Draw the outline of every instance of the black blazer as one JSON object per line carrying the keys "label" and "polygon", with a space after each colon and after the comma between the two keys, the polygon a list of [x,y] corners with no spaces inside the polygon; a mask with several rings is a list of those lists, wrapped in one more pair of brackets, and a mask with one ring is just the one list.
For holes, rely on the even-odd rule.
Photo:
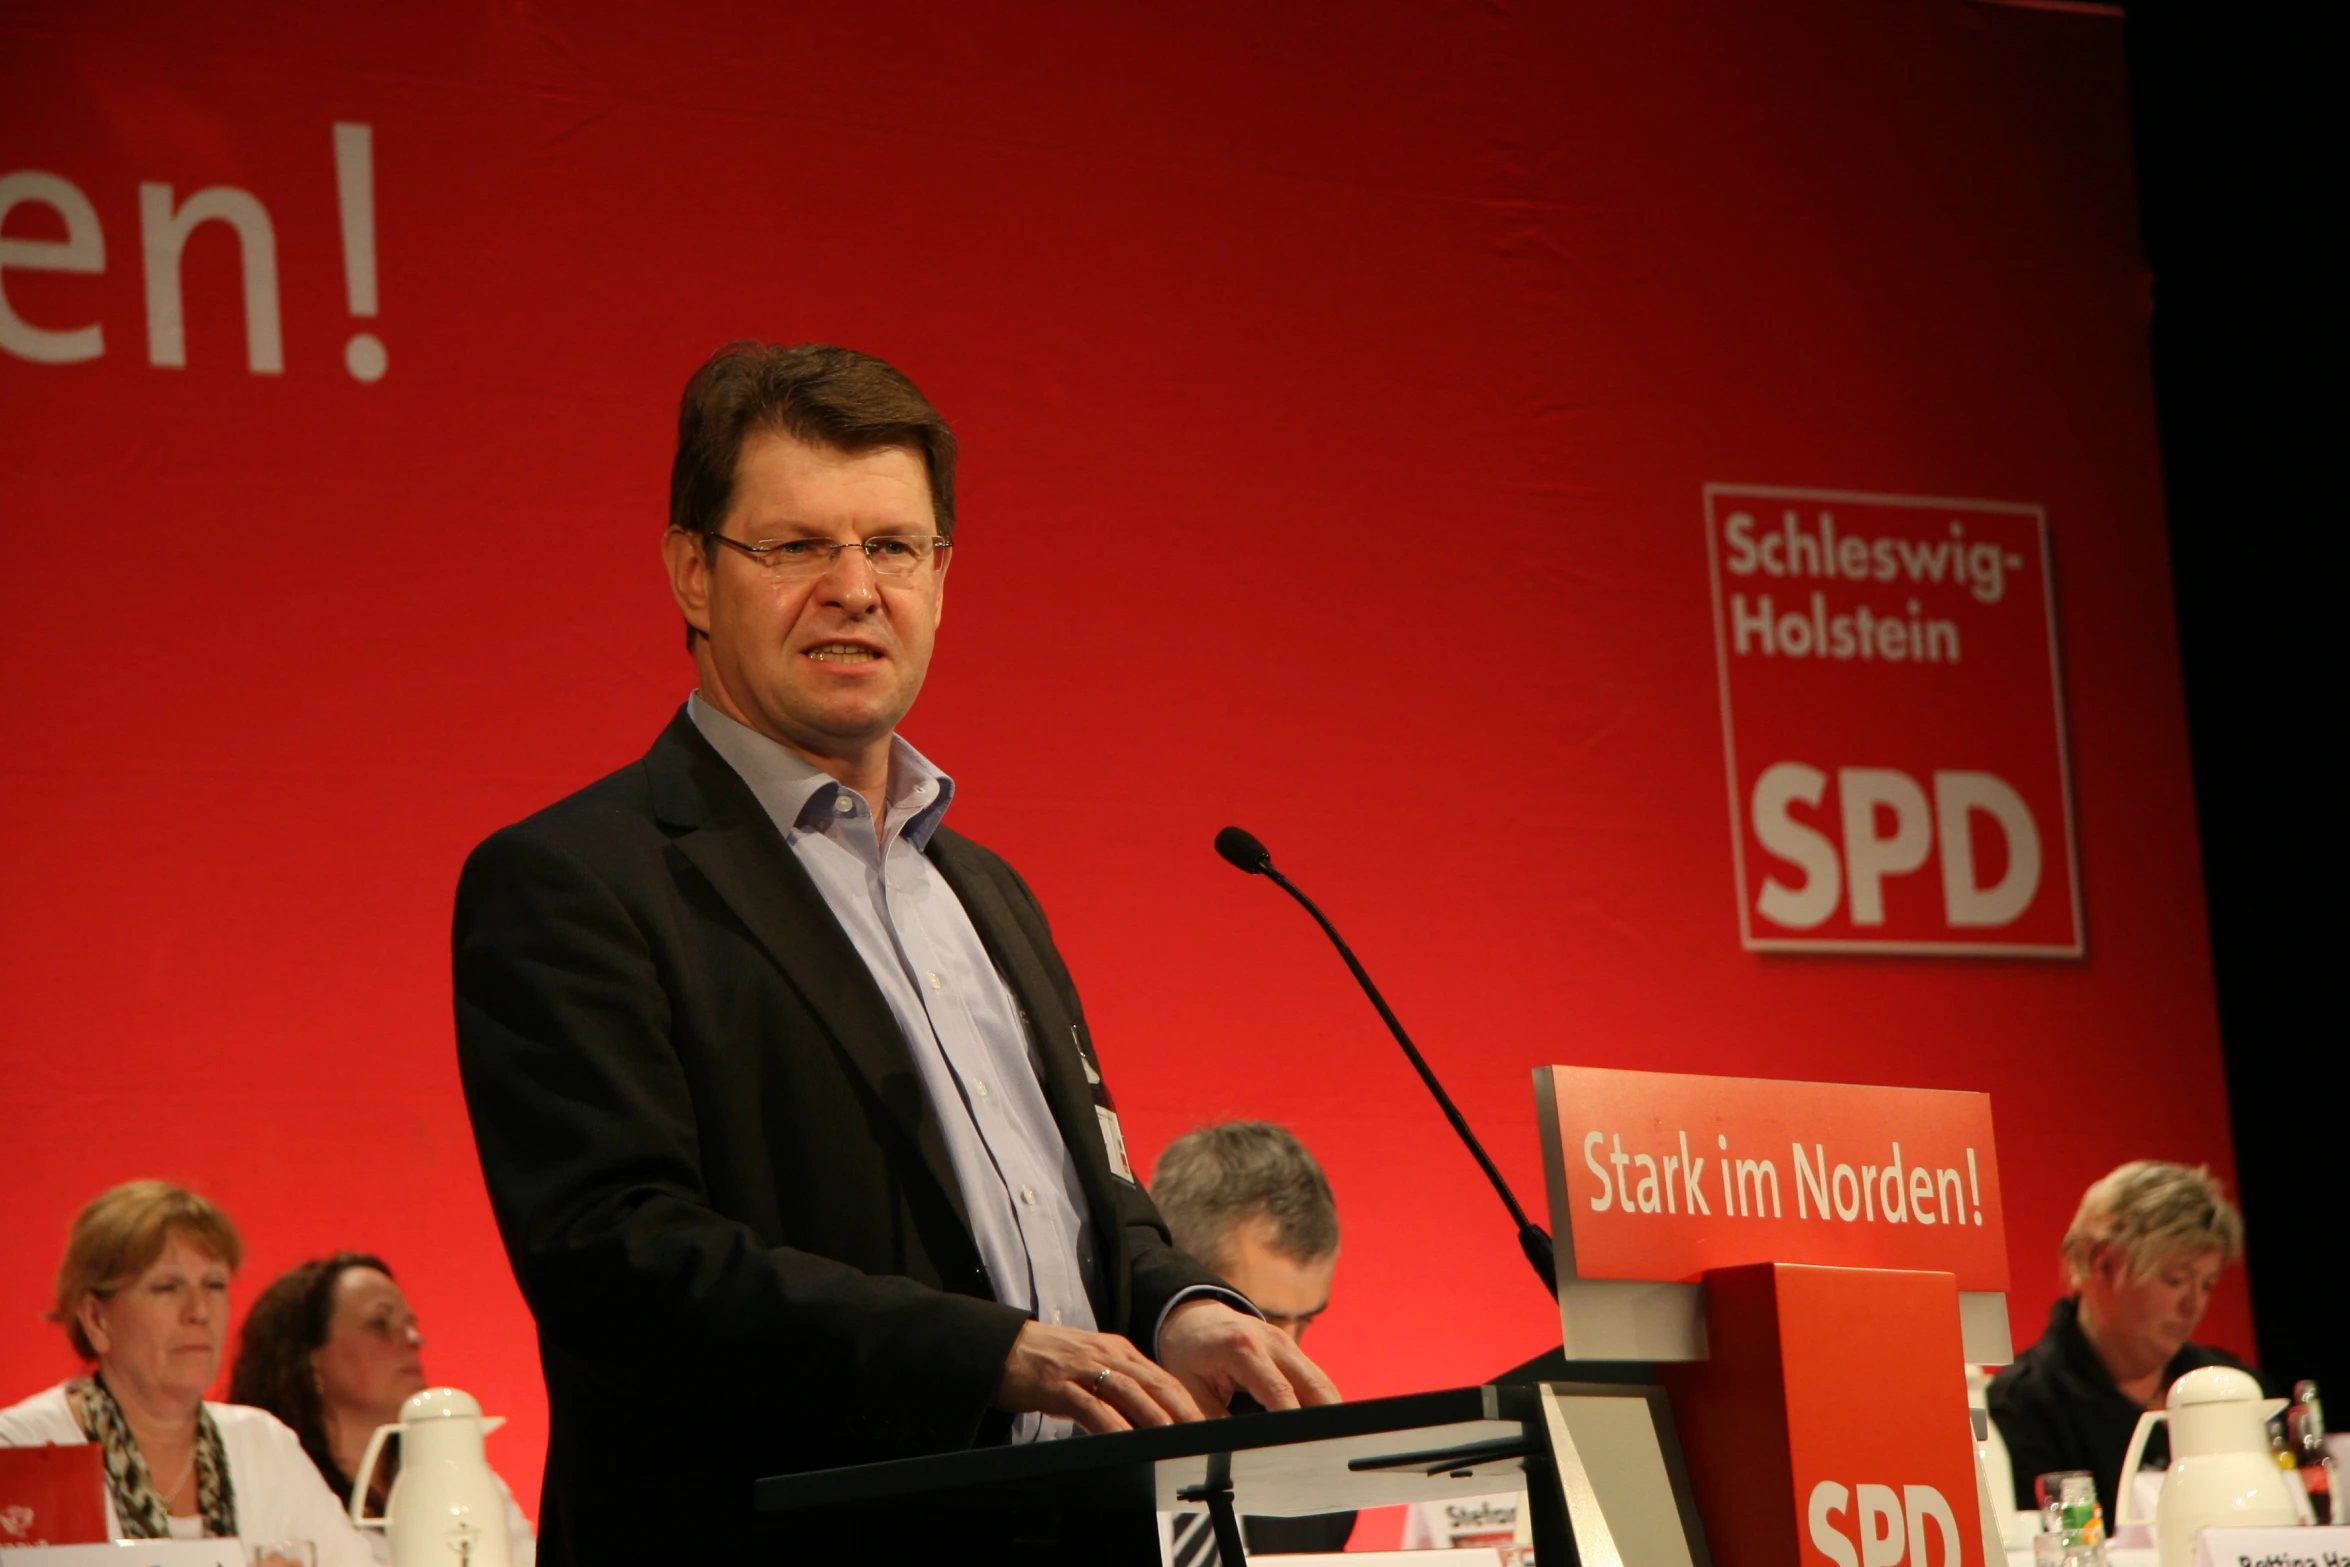
{"label": "black blazer", "polygon": [[[749,1506],[756,1476],[963,1448],[1009,1432],[990,1401],[1025,1314],[993,1300],[939,1127],[898,1024],[863,961],[750,789],[680,712],[642,760],[490,838],[468,858],[457,893],[452,949],[460,1068],[486,1182],[514,1272],[536,1320],[552,1421],[540,1526],[542,1559],[552,1563],[676,1559],[794,1536],[759,1526]],[[1094,1052],[1079,1000],[1033,894],[1003,859],[942,827],[927,846],[1024,1010],[1045,1094],[1086,1189],[1099,1259],[1091,1292],[1097,1322],[1147,1349],[1160,1311],[1181,1288],[1220,1281],[1174,1249],[1146,1192],[1112,1173],[1087,1074]]]}

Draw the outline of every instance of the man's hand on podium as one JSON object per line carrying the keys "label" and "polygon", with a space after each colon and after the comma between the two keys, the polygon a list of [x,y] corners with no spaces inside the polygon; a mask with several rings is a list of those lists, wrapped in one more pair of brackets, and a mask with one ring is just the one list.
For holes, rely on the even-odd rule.
{"label": "man's hand on podium", "polygon": [[1014,1414],[1037,1412],[1070,1418],[1084,1431],[1102,1433],[1202,1419],[1200,1408],[1176,1377],[1150,1360],[1122,1335],[1054,1326],[1031,1320],[1023,1326],[1007,1360],[995,1399],[995,1407]]}
{"label": "man's hand on podium", "polygon": [[1261,1319],[1236,1310],[1221,1301],[1203,1298],[1184,1302],[1169,1313],[1159,1332],[1157,1347],[1162,1365],[1180,1381],[1198,1407],[1222,1416],[1235,1392],[1245,1389],[1267,1411],[1340,1402],[1338,1390],[1288,1334]]}
{"label": "man's hand on podium", "polygon": [[1157,1345],[1165,1365],[1153,1362],[1121,1335],[1044,1325],[1034,1320],[1024,1324],[1009,1356],[995,1398],[996,1407],[1013,1414],[1035,1412],[1066,1417],[1088,1432],[1106,1432],[1200,1420],[1204,1409],[1222,1416],[1235,1392],[1246,1389],[1267,1411],[1339,1402],[1337,1389],[1284,1332],[1214,1299],[1196,1299],[1176,1307],[1161,1326]]}

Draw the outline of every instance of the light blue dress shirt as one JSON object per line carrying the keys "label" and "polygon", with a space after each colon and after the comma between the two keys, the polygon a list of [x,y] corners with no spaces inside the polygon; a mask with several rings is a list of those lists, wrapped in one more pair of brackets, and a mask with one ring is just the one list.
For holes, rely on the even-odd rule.
{"label": "light blue dress shirt", "polygon": [[[1097,1328],[1086,1283],[1097,1254],[1083,1186],[1031,1062],[1023,1015],[957,897],[923,850],[951,803],[955,783],[902,738],[893,738],[886,814],[878,836],[866,801],[801,756],[699,701],[689,699],[689,714],[701,733],[744,779],[813,881],[865,962],[900,1026],[938,1118],[995,1299],[1052,1324],[1088,1330]],[[1073,1428],[1068,1420],[1027,1413],[1015,1421],[1014,1441],[1065,1435]]]}

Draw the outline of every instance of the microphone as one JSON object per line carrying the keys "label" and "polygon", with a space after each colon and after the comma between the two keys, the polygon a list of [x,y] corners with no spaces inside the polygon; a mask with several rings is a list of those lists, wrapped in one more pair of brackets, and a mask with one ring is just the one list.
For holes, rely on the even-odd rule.
{"label": "microphone", "polygon": [[1236,826],[1226,826],[1216,835],[1215,849],[1222,858],[1245,873],[1266,876],[1283,889],[1313,917],[1336,948],[1462,1141],[1477,1161],[1516,1225],[1522,1253],[1553,1297],[1557,1288],[1553,1237],[1531,1221],[1499,1171],[1358,960],[1321,909],[1273,865],[1269,851],[1255,836]]}

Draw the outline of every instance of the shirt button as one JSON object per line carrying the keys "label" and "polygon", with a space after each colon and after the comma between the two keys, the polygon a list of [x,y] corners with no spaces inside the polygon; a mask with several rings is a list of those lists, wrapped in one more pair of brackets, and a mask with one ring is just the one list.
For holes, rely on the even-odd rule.
{"label": "shirt button", "polygon": [[942,981],[935,972],[930,972],[927,977],[932,989],[938,991],[943,989]]}
{"label": "shirt button", "polygon": [[836,795],[835,809],[838,814],[845,816],[854,814],[856,807],[854,798],[849,793],[843,792]]}
{"label": "shirt button", "polygon": [[1051,1315],[1053,1324],[1057,1326],[1062,1324],[1063,1320],[1063,1309],[1055,1307],[1052,1311]]}
{"label": "shirt button", "polygon": [[1021,1190],[1022,1201],[1029,1206],[1034,1206],[1037,1199],[1032,1188],[1024,1186]]}
{"label": "shirt button", "polygon": [[975,1094],[982,1099],[988,1097],[989,1091],[984,1081],[974,1080]]}

